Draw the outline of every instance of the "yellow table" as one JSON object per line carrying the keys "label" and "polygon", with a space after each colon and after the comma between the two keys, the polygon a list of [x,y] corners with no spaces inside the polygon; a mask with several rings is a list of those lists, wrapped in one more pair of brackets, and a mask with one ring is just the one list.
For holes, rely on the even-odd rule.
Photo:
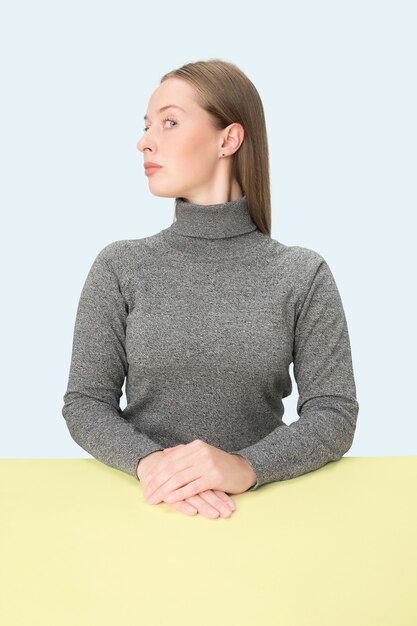
{"label": "yellow table", "polygon": [[417,457],[345,457],[314,472],[283,482],[269,483],[255,491],[233,496],[238,507],[229,519],[210,520],[198,514],[190,518],[164,503],[149,505],[136,478],[94,460],[0,459],[1,524],[0,529],[0,625],[5,626],[166,626],[177,625],[324,626],[417,626]]}

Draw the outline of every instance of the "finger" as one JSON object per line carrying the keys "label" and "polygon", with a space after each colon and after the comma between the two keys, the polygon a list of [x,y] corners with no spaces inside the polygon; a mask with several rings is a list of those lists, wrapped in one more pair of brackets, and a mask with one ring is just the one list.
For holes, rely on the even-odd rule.
{"label": "finger", "polygon": [[213,490],[214,493],[232,509],[230,510],[236,510],[236,505],[233,499],[228,496],[225,492],[217,490]]}
{"label": "finger", "polygon": [[190,503],[197,509],[200,514],[209,519],[216,519],[219,517],[219,513],[218,509],[211,505],[203,498],[201,494],[196,495],[186,499],[185,501]]}
{"label": "finger", "polygon": [[[151,504],[158,504],[163,501],[169,504],[183,500],[187,498],[198,494],[207,489],[207,482],[204,476],[199,476],[193,481],[188,481],[187,479],[179,478],[176,474],[175,476],[150,496],[146,496]],[[195,471],[195,468],[190,468],[190,471]]]}
{"label": "finger", "polygon": [[182,500],[184,501],[176,502],[169,506],[171,506],[175,509],[176,509],[185,514],[191,516],[195,515],[198,511],[194,506],[186,501]]}
{"label": "finger", "polygon": [[[207,485],[201,486],[199,481],[201,474],[196,467],[189,467],[184,470],[178,471],[173,475],[171,471],[161,472],[158,476],[154,476],[147,486],[145,494],[151,504],[157,504],[164,500],[170,504],[186,499],[186,497],[192,496],[207,488]],[[195,485],[191,488],[189,483]]]}
{"label": "finger", "polygon": [[[181,480],[181,484],[180,488],[170,488],[169,485],[170,481],[167,482],[167,488],[163,487],[162,495],[157,497],[156,502],[153,496],[149,499],[154,505],[162,500],[171,504],[171,503],[186,499],[207,490],[208,482],[207,477],[197,472],[196,468],[189,468],[188,472],[188,476],[196,476],[195,480],[189,479]],[[175,480],[175,476],[172,480]]]}
{"label": "finger", "polygon": [[149,483],[146,484],[146,496],[151,504],[155,504],[165,499],[165,497],[173,496],[171,500],[167,500],[168,503],[176,502],[197,494],[207,489],[207,478],[205,468],[194,465],[189,465],[185,458],[184,458],[156,474],[154,468],[152,470],[152,477]]}
{"label": "finger", "polygon": [[[179,471],[191,465],[191,460],[186,458],[190,455],[195,455],[195,451],[191,449],[188,445],[179,445],[168,453],[162,455],[162,457],[157,460],[152,467],[152,478],[155,479],[159,477],[162,472],[164,472],[166,481],[166,474],[168,471],[171,477],[173,464],[174,462],[176,471]],[[156,482],[152,481],[152,490],[161,485],[163,481]]]}
{"label": "finger", "polygon": [[207,490],[198,494],[198,495],[206,501],[210,505],[214,508],[219,511],[222,517],[231,517],[232,511],[225,501],[217,495],[214,490]]}

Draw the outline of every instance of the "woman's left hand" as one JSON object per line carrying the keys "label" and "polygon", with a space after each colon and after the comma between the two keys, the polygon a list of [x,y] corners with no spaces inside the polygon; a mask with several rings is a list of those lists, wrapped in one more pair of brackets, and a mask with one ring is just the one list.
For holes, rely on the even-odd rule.
{"label": "woman's left hand", "polygon": [[151,504],[157,504],[163,501],[170,503],[184,500],[207,490],[218,490],[232,494],[240,494],[256,483],[256,475],[250,463],[241,456],[225,452],[198,439],[188,444],[184,444],[164,450],[164,455],[151,467],[149,475],[144,479],[144,491],[146,496]]}

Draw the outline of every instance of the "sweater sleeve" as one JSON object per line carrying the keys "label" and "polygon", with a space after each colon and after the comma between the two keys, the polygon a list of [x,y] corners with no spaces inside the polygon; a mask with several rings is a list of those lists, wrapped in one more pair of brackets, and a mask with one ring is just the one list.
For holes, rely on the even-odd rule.
{"label": "sweater sleeve", "polygon": [[63,398],[64,402],[62,413],[73,440],[96,459],[108,465],[137,477],[136,469],[139,462],[146,455],[163,448],[140,431],[123,417],[119,402],[128,368],[125,344],[126,321],[129,307],[122,294],[117,276],[111,265],[111,251],[117,242],[113,242],[101,250],[94,261],[83,286],[78,306],[75,323],[68,386]]}
{"label": "sweater sleeve", "polygon": [[279,426],[258,442],[232,454],[243,456],[252,465],[258,481],[247,491],[255,490],[264,483],[287,480],[318,469],[331,461],[338,461],[350,448],[353,441],[359,407],[357,400],[347,323],[340,295],[331,271],[326,261],[317,252],[318,261],[308,285],[295,309],[295,319],[293,349],[293,367],[299,395],[297,405],[298,420],[289,425],[285,424]]}

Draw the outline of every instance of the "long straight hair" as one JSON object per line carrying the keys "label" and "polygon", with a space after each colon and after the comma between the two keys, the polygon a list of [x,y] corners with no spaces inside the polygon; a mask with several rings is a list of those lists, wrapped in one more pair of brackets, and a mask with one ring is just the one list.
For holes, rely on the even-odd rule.
{"label": "long straight hair", "polygon": [[[165,74],[161,79],[160,83],[172,77],[184,79],[194,87],[198,104],[210,114],[215,128],[220,130],[233,123],[240,123],[244,129],[244,138],[240,147],[232,156],[232,174],[239,184],[247,200],[251,217],[259,230],[271,237],[271,210],[269,160],[269,155],[265,117],[262,102],[258,92],[252,82],[235,64],[218,59],[211,59],[186,64]],[[177,217],[177,201],[174,216]]]}

